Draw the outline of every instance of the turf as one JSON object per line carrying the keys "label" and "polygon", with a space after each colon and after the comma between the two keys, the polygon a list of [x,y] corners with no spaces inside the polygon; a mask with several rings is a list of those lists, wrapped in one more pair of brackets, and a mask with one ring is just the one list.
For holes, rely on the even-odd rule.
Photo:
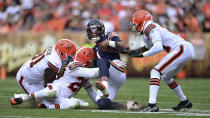
{"label": "turf", "polygon": [[[18,106],[11,106],[8,100],[11,96],[12,98],[14,93],[23,93],[23,91],[16,81],[15,77],[9,77],[5,80],[0,80],[0,118],[84,118],[124,118],[122,117],[128,118],[133,117],[138,118],[142,117],[143,118],[147,117],[151,118],[155,117],[160,118],[166,117],[167,118],[172,118],[176,117],[178,118],[187,117],[191,118],[192,117],[210,117],[210,91],[209,93],[210,88],[209,83],[210,83],[210,79],[201,79],[203,78],[196,79],[188,78],[185,80],[177,80],[186,95],[190,100],[193,104],[192,110],[187,110],[180,112],[174,112],[170,110],[172,106],[176,105],[179,102],[176,96],[162,80],[161,85],[159,91],[157,101],[158,101],[158,105],[161,110],[159,113],[141,113],[137,112],[117,111],[102,111],[96,110],[96,106],[93,103],[88,97],[84,89],[81,89],[79,93],[75,97],[88,101],[90,104],[88,108],[61,110],[56,109],[54,110],[40,109],[30,108],[28,102]],[[128,99],[129,100],[134,100],[138,102],[146,105],[148,101],[149,89],[148,90],[149,84],[149,80],[145,78],[128,78],[127,80],[118,93],[115,100],[122,103],[126,103]]]}

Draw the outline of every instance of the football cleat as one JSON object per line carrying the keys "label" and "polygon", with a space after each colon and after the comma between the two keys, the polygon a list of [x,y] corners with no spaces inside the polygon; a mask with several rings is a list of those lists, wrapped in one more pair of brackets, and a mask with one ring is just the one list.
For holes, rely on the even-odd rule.
{"label": "football cleat", "polygon": [[12,106],[13,105],[17,105],[23,103],[23,102],[22,98],[10,98],[9,100]]}
{"label": "football cleat", "polygon": [[159,110],[159,109],[156,104],[152,104],[148,103],[148,105],[141,110],[138,111],[141,112],[158,112]]}
{"label": "football cleat", "polygon": [[192,104],[188,99],[184,101],[180,101],[180,103],[173,107],[172,108],[173,110],[178,111],[181,109],[186,108],[190,109],[192,106]]}
{"label": "football cleat", "polygon": [[38,108],[42,108],[46,109],[48,107],[44,104],[38,104]]}
{"label": "football cleat", "polygon": [[[108,87],[109,86],[106,86],[101,82],[100,81],[96,81],[96,88],[100,90],[104,95],[104,97],[108,97],[109,96]],[[107,81],[103,81],[103,82],[107,82]],[[108,84],[109,83],[107,83],[107,84]]]}

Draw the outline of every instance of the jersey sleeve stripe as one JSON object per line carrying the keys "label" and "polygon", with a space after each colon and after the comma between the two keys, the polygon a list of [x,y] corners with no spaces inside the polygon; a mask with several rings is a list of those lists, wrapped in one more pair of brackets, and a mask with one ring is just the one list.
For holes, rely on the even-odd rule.
{"label": "jersey sleeve stripe", "polygon": [[48,66],[52,68],[54,72],[55,71],[57,73],[59,69],[51,63],[49,62],[48,61]]}
{"label": "jersey sleeve stripe", "polygon": [[116,32],[110,32],[108,35],[108,39],[111,40],[113,39],[111,38],[115,38],[113,37],[118,36]]}
{"label": "jersey sleeve stripe", "polygon": [[148,36],[149,36],[149,32],[154,28],[157,27],[155,25],[151,24],[145,29],[145,35]]}
{"label": "jersey sleeve stripe", "polygon": [[74,62],[73,64],[69,65],[69,69],[72,70],[78,67],[83,67],[83,64],[80,62]]}

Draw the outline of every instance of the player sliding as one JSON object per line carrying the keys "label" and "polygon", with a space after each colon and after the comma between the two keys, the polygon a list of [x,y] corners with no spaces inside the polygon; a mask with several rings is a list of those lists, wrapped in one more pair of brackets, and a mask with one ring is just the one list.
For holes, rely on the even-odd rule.
{"label": "player sliding", "polygon": [[152,21],[152,17],[150,13],[144,10],[139,10],[134,13],[131,18],[132,30],[133,31],[139,34],[143,35],[143,40],[145,44],[144,47],[140,48],[136,50],[130,51],[130,56],[141,58],[151,56],[161,52],[164,50],[168,53],[151,71],[150,76],[150,84],[149,91],[150,89],[149,98],[149,102],[147,106],[142,110],[140,111],[145,112],[155,112],[159,111],[159,108],[157,107],[156,100],[160,84],[160,79],[162,79],[174,92],[178,97],[180,101],[180,103],[173,107],[171,108],[176,111],[177,111],[183,108],[191,108],[192,104],[187,98],[184,94],[180,86],[173,78],[184,66],[187,62],[189,60],[194,58],[194,49],[191,43],[188,42],[183,39],[178,35],[172,33],[166,29],[157,24]]}

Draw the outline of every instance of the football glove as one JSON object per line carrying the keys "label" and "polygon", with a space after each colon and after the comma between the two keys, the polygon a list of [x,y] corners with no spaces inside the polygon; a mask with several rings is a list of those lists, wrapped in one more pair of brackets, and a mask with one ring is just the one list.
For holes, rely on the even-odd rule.
{"label": "football glove", "polygon": [[122,54],[127,54],[127,50],[126,50],[116,42],[115,44],[117,49],[118,49],[118,52]]}

